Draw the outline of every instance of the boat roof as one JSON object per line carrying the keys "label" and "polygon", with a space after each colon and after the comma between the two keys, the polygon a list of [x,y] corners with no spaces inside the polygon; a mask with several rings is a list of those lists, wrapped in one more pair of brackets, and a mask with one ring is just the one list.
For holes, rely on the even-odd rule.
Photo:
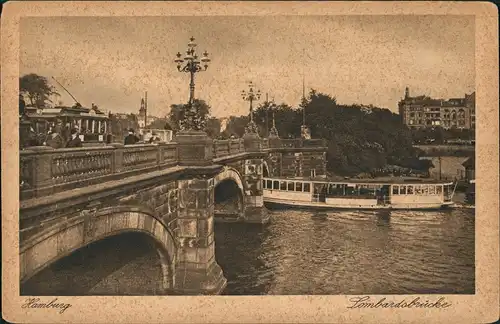
{"label": "boat roof", "polygon": [[349,184],[377,184],[381,185],[400,184],[410,185],[415,184],[452,184],[452,181],[447,181],[423,178],[403,178],[399,177],[387,178],[381,178],[359,179],[342,179],[308,178],[299,177],[293,178],[289,178],[269,177],[265,179],[279,180],[312,182],[317,183],[326,183]]}

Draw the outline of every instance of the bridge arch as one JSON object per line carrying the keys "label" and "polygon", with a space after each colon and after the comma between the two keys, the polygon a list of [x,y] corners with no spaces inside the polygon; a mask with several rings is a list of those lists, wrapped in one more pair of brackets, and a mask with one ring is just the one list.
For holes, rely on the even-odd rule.
{"label": "bridge arch", "polygon": [[242,218],[244,215],[244,197],[246,193],[245,187],[240,174],[236,169],[226,166],[214,179],[214,190],[215,216],[219,219],[223,219],[234,220]]}
{"label": "bridge arch", "polygon": [[239,189],[244,193],[244,187],[241,175],[240,174],[237,170],[231,167],[226,166],[214,179],[214,188],[222,182],[227,180],[231,180],[235,182]]}
{"label": "bridge arch", "polygon": [[162,292],[166,292],[174,287],[174,273],[175,259],[177,247],[172,233],[164,224],[159,217],[146,208],[134,206],[121,206],[85,211],[68,221],[64,226],[56,225],[32,237],[24,242],[20,250],[21,285],[51,265],[85,247],[108,238],[128,233],[142,233],[153,242],[161,265],[161,286]]}

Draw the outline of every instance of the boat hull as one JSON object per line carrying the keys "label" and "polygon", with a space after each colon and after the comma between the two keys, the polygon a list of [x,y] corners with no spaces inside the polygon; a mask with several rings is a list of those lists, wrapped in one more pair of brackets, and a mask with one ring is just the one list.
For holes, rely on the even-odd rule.
{"label": "boat hull", "polygon": [[364,206],[362,205],[358,206],[352,205],[335,205],[318,202],[309,202],[275,199],[264,198],[264,203],[266,208],[273,209],[291,209],[289,208],[298,209],[321,210],[438,210],[452,208],[452,203],[434,204],[430,205],[414,206],[381,205]]}

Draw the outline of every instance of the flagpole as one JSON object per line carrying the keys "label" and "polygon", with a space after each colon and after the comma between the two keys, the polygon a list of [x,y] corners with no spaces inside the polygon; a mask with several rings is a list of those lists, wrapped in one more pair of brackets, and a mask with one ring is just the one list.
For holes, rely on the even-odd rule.
{"label": "flagpole", "polygon": [[269,107],[268,94],[266,91],[266,103],[267,107],[266,108],[266,138],[270,137],[269,136],[269,116],[268,111],[269,113]]}
{"label": "flagpole", "polygon": [[[305,78],[304,67],[304,63],[305,49],[303,49],[303,54],[302,61],[303,59],[302,74],[302,101],[304,104],[305,100]],[[306,119],[305,110],[305,106],[303,106],[303,124],[305,127],[305,117]]]}

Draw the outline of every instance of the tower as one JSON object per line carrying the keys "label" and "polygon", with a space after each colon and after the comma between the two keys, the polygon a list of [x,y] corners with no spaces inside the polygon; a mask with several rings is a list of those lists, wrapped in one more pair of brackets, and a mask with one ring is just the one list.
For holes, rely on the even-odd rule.
{"label": "tower", "polygon": [[406,99],[410,98],[409,87],[406,87],[405,90],[405,99]]}
{"label": "tower", "polygon": [[146,112],[145,101],[143,97],[141,100],[141,104],[140,106],[138,120],[139,126],[140,128],[144,128],[146,126],[145,124]]}

